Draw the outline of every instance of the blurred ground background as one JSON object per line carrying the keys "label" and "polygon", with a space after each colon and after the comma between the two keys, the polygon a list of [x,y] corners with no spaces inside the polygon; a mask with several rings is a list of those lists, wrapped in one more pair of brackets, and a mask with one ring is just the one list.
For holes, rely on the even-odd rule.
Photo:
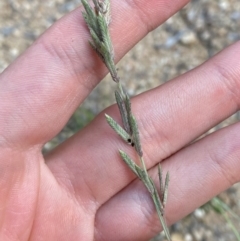
{"label": "blurred ground background", "polygon": [[[161,84],[197,66],[230,44],[240,39],[240,0],[235,0],[195,0],[157,29],[150,34],[130,51],[119,64],[119,73],[123,80],[132,80],[126,83],[131,94],[137,94]],[[35,40],[46,29],[62,16],[80,5],[80,0],[0,0],[0,73]],[[215,200],[200,208],[184,219],[171,227],[173,237],[180,241],[205,241],[210,240],[215,241],[238,240],[226,218],[230,217],[237,230],[240,230],[239,216],[240,212],[240,187],[238,183],[218,197],[227,204],[236,217],[229,212],[220,215],[214,210]],[[48,151],[86,125],[99,112],[114,102],[112,94],[113,83],[107,76],[75,113],[67,125],[59,135],[46,145],[44,150]],[[238,113],[211,130],[213,131],[238,121],[240,117]],[[162,240],[161,235],[153,240]]]}

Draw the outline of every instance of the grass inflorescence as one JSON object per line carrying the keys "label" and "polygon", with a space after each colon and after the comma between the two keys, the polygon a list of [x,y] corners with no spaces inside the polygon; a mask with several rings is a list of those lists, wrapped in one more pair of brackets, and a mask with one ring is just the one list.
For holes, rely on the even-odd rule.
{"label": "grass inflorescence", "polygon": [[158,191],[152,179],[149,175],[144,160],[144,155],[141,143],[139,130],[136,119],[132,112],[131,101],[127,91],[124,90],[122,84],[118,75],[116,66],[114,62],[114,52],[109,32],[110,16],[110,0],[93,0],[93,8],[87,0],[81,0],[85,10],[83,16],[88,27],[91,37],[90,44],[102,60],[110,72],[112,78],[117,84],[117,88],[115,92],[115,97],[121,116],[123,127],[114,120],[113,118],[106,114],[106,120],[109,125],[126,143],[131,145],[135,150],[141,164],[142,165],[137,165],[138,162],[133,161],[131,157],[123,150],[119,150],[119,153],[122,159],[136,176],[141,180],[149,192],[151,196],[157,212],[160,221],[168,241],[171,241],[171,239],[165,219],[165,213],[164,211],[167,199],[169,180],[169,173],[167,173],[164,182],[160,163],[158,169],[160,186],[160,190]]}

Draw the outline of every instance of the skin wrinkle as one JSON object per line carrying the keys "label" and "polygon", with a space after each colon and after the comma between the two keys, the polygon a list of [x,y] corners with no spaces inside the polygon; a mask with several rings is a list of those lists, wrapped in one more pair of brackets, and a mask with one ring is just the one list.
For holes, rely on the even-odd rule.
{"label": "skin wrinkle", "polygon": [[[96,200],[93,195],[94,195],[85,179],[81,178],[81,179],[85,184],[87,187],[89,191],[89,196],[91,196],[92,197],[86,205],[86,203],[80,196],[78,191],[76,191],[76,188],[72,181],[72,180],[69,175],[71,174],[70,170],[69,169],[70,167],[63,162],[59,162],[59,165],[54,168],[51,168],[51,162],[49,166],[51,169],[51,170],[56,178],[56,179],[60,186],[64,188],[67,194],[71,194],[69,195],[73,197],[76,196],[76,201],[74,197],[74,199],[78,205],[79,205],[88,213],[92,215],[94,215],[95,214],[97,209],[99,206],[98,202]],[[62,172],[58,170],[55,169],[60,167],[61,167],[61,170],[64,170],[64,179],[67,179],[68,181],[67,183],[60,180],[63,180],[61,176],[61,174]],[[92,204],[89,207],[88,203]],[[75,195],[69,193],[73,192]],[[83,183],[82,186],[84,186]],[[86,190],[83,191],[86,192]]]}
{"label": "skin wrinkle", "polygon": [[[140,23],[139,26],[143,26],[145,34],[146,33],[148,33],[152,31],[152,30],[156,28],[151,24],[150,25],[149,17],[148,13],[144,12],[146,11],[145,8],[142,8],[138,6],[138,0],[127,0],[128,6],[129,7],[135,12],[137,11],[138,13],[134,15],[139,19]],[[141,14],[139,14],[139,9],[140,11]]]}
{"label": "skin wrinkle", "polygon": [[[142,186],[142,192],[137,192],[136,194],[138,201],[134,207],[134,209],[136,209],[140,210],[141,214],[144,217],[144,221],[146,222],[146,227],[143,228],[147,230],[150,232],[154,235],[156,232],[156,230],[159,230],[159,226],[161,226],[157,215],[156,210],[153,204],[149,194],[143,185],[140,182],[140,186]],[[154,231],[152,230],[157,229]]]}
{"label": "skin wrinkle", "polygon": [[[40,91],[44,89],[49,89],[49,87],[47,86],[39,88],[38,87],[38,82],[30,81],[28,85],[24,84],[17,87],[15,92],[17,93],[17,99],[19,96],[20,98],[22,94],[23,96],[18,103],[20,102],[24,103],[23,99],[27,100],[26,94],[25,93],[23,94],[24,91],[28,90],[32,92],[34,91],[35,92],[38,88],[38,91],[33,97],[32,95],[31,102],[33,103],[35,102],[40,104],[38,104],[38,106],[40,110],[40,106],[43,106],[45,103],[43,101],[39,102],[38,103],[36,99],[36,94],[38,94],[39,94],[39,90]],[[22,104],[20,108],[15,112],[18,112],[22,110],[20,109],[24,110],[22,114],[20,115],[24,114],[25,116],[27,110],[33,113],[31,110],[31,108],[24,108],[25,104]],[[31,126],[33,126],[40,122],[37,120],[35,121],[31,121]],[[20,123],[19,120],[19,118],[15,118],[16,122]],[[15,105],[10,106],[12,107],[11,109],[15,108]],[[27,87],[25,90],[23,87],[23,86]],[[11,124],[8,121],[7,125]],[[15,126],[13,123],[13,126],[17,127],[15,123]],[[14,134],[14,128],[12,131],[13,131]],[[36,112],[34,109],[34,113]],[[31,113],[30,116],[32,115]],[[38,111],[39,114],[39,110]],[[32,134],[31,132],[30,134]],[[48,88],[45,88],[46,87]],[[13,97],[14,99],[14,96]],[[10,108],[9,109],[10,111]],[[51,113],[52,115],[52,112]],[[46,116],[46,113],[45,114]],[[24,119],[25,121],[25,118]]]}
{"label": "skin wrinkle", "polygon": [[[211,148],[211,146],[207,146],[206,149],[208,153],[208,155],[211,160],[211,162],[215,164],[216,165],[216,169],[220,174],[221,176],[225,176],[224,177],[228,183],[228,186],[231,186],[238,182],[238,178],[232,174],[231,169],[229,169],[228,164],[227,166],[223,160],[225,160],[225,157],[228,157],[230,153],[237,152],[232,150],[234,149],[239,150],[240,144],[240,142],[236,142],[236,147],[231,147],[229,150],[229,146],[228,143],[223,143],[224,148],[225,146],[226,153],[222,153],[222,151],[220,151],[221,155],[217,152],[214,153],[210,148]],[[240,124],[238,123],[237,124],[239,130],[240,128]]]}
{"label": "skin wrinkle", "polygon": [[[56,44],[50,41],[45,42],[45,38],[39,38],[38,43],[42,47],[44,52],[48,54],[51,58],[56,59],[56,57],[63,67],[63,69],[67,67],[65,66],[69,66],[70,67],[66,69],[70,72],[69,75],[69,80],[70,78],[78,82],[80,85],[79,90],[81,86],[89,92],[96,86],[96,77],[92,77],[97,75],[96,72],[92,66],[89,67],[89,63],[86,63],[85,59],[82,58],[82,54],[81,54],[77,52],[72,45],[71,48],[74,49],[75,54],[71,53],[70,55],[69,50],[69,46],[60,44],[61,48],[61,52],[59,49]],[[73,67],[78,65],[78,61],[83,64],[81,69],[80,67],[80,72],[78,67]],[[72,61],[72,57],[76,55],[77,55],[76,61]],[[87,74],[87,78],[85,77]]]}
{"label": "skin wrinkle", "polygon": [[[234,76],[234,73],[230,70],[228,69],[224,66],[220,64],[220,65],[216,62],[214,65],[216,72],[219,76],[219,79],[228,91],[228,92],[231,96],[233,101],[236,105],[236,111],[240,109],[240,95],[239,90],[240,88],[234,87],[239,85],[239,87],[240,87],[240,85],[238,82],[237,77],[239,76]],[[240,41],[239,42],[240,44]]]}
{"label": "skin wrinkle", "polygon": [[[88,195],[92,197],[88,199],[90,200],[88,202],[92,204],[90,205],[94,204],[93,213],[91,214],[95,215],[98,209],[101,205],[98,200],[92,188],[85,179],[86,178],[82,178],[83,183],[87,185],[86,186],[88,190]],[[88,207],[88,204],[85,209],[86,210],[88,210],[87,212],[89,212]]]}
{"label": "skin wrinkle", "polygon": [[[81,170],[82,169],[86,171],[88,171],[91,166],[86,168],[86,165],[89,165],[87,164],[92,162],[91,157],[88,158],[90,159],[85,160],[85,164],[86,164],[84,169],[83,169],[83,165],[82,167],[80,162],[79,165],[76,163],[76,167],[74,168],[75,167],[71,167],[78,170]],[[92,196],[93,194],[94,196],[94,192],[92,191],[90,192],[89,193],[91,197],[91,202],[97,203],[96,201],[96,197]],[[101,163],[101,167],[104,163],[104,157],[99,156],[98,158],[98,162]],[[87,184],[88,188],[89,186],[88,182],[87,182],[84,177],[84,181],[81,177],[81,180],[85,182],[85,184]],[[97,117],[104,121],[105,121],[103,116],[100,118],[99,116]],[[110,132],[111,132],[111,129],[108,128],[107,130]],[[98,203],[97,207],[99,207],[101,204]],[[99,147],[99,145],[97,142],[97,146]],[[69,172],[69,175],[71,175],[71,172]],[[105,175],[109,175],[107,172]],[[93,178],[89,179],[92,180],[92,179]],[[102,133],[105,134],[107,133]],[[74,185],[76,185],[75,183]],[[93,143],[92,144],[93,146]],[[105,168],[104,169],[105,171]]]}
{"label": "skin wrinkle", "polygon": [[[65,190],[67,194],[76,204],[78,206],[83,210],[84,210],[86,214],[88,214],[93,217],[95,214],[98,206],[98,202],[94,199],[93,195],[91,195],[92,199],[87,202],[82,200],[82,199],[76,191],[75,188],[72,183],[70,178],[66,176],[67,177],[64,177],[65,180],[67,179],[71,187],[71,189],[69,189],[69,184],[67,187],[65,181],[61,183],[61,177],[58,176],[57,180],[59,181],[59,185],[63,187],[64,187]],[[93,194],[92,193],[90,189],[89,185],[86,186],[89,188],[89,193]],[[73,189],[73,194],[71,194],[69,190]],[[85,182],[83,182],[83,184],[88,184]],[[77,198],[74,197],[76,196]]]}
{"label": "skin wrinkle", "polygon": [[216,171],[219,172],[220,175],[224,177],[228,184],[228,186],[231,186],[236,183],[234,182],[232,177],[231,176],[231,172],[230,172],[227,170],[225,168],[221,160],[220,159],[215,157],[212,152],[208,150],[208,154],[211,161],[211,162],[215,163],[216,167]]}
{"label": "skin wrinkle", "polygon": [[[73,89],[66,95],[65,100],[64,105],[63,105],[66,110],[70,107],[69,106],[75,105],[75,103],[78,103],[78,97],[76,93],[74,92],[77,92]],[[79,88],[80,90],[80,87]]]}
{"label": "skin wrinkle", "polygon": [[[232,153],[232,145],[230,149],[229,150],[228,145],[229,144],[226,145],[228,139],[225,140],[225,138],[221,138],[219,144],[218,142],[217,147],[216,149],[216,144],[214,145],[209,144],[207,145],[202,146],[202,149],[207,150],[207,155],[210,159],[209,161],[207,157],[206,158],[205,162],[209,163],[212,165],[208,167],[218,173],[217,178],[222,177],[222,175],[224,175],[227,181],[227,186],[231,186],[237,182],[239,178],[236,174],[234,179],[233,177],[232,179],[232,173],[231,169],[233,169],[233,166],[228,166],[228,170],[226,170],[226,166],[224,164],[220,159],[224,160],[229,159],[229,154]],[[190,148],[195,145],[199,145],[199,143],[204,143],[205,139],[209,139],[214,137],[216,138],[221,135],[220,134],[219,132],[225,132],[227,128],[228,130],[230,127],[231,131],[232,132],[236,132],[235,127],[239,128],[239,123],[236,124],[232,126],[228,127],[227,127],[204,138],[194,143],[186,149]],[[239,150],[238,145],[239,147],[239,142],[234,149]],[[201,179],[197,182],[201,184]],[[221,151],[219,154],[219,150],[224,150],[224,152]],[[225,164],[229,164],[229,162],[225,162]],[[202,188],[206,187],[202,184]],[[223,145],[226,148],[222,149]],[[236,154],[234,154],[234,155],[236,159]],[[221,158],[218,157],[223,157]]]}
{"label": "skin wrinkle", "polygon": [[[149,141],[147,140],[150,139],[150,142],[157,142],[161,143],[162,159],[167,157],[175,152],[175,148],[172,147],[171,140],[167,137],[167,133],[165,133],[166,129],[164,128],[160,129],[161,123],[167,123],[167,126],[175,125],[175,116],[169,116],[168,114],[169,110],[183,109],[181,105],[179,108],[179,101],[175,103],[173,102],[168,102],[166,103],[160,99],[155,93],[159,90],[159,92],[169,84],[165,84],[158,87],[154,90],[155,94],[152,94],[154,101],[151,102],[151,109],[161,109],[161,116],[159,113],[157,116],[152,112],[146,115],[139,119],[140,135],[144,137],[141,139],[145,141],[144,146],[148,145]],[[175,97],[175,93],[181,92],[178,90],[174,90],[174,92],[171,91],[171,96]],[[187,98],[183,98],[182,105],[184,105],[184,100]],[[148,111],[149,106],[144,107]],[[180,85],[181,90],[183,89]],[[185,105],[186,111],[187,109]],[[136,112],[140,112],[139,110]],[[141,116],[141,112],[139,115]],[[139,108],[142,109],[142,107]],[[148,117],[151,116],[151,118]],[[186,100],[185,104],[186,105]],[[156,99],[155,96],[156,95]]]}
{"label": "skin wrinkle", "polygon": [[[170,126],[172,122],[174,124],[175,117],[168,117],[168,116],[167,112],[165,115],[165,112],[162,107],[160,108],[159,107],[159,106],[163,105],[159,103],[160,99],[154,98],[155,101],[151,103],[151,107],[154,109],[162,109],[160,114],[163,116],[157,115],[159,116],[148,115],[148,114],[144,116],[138,120],[139,122],[140,136],[144,143],[143,147],[150,146],[152,145],[152,142],[157,143],[161,143],[161,148],[160,155],[162,156],[161,160],[171,155],[175,152],[175,147],[172,147],[171,140],[167,137],[167,133],[165,133],[165,128],[160,129],[161,123],[165,123],[167,122],[168,126]],[[166,106],[164,108],[168,110],[171,109],[174,111],[179,104],[179,102],[177,102],[177,104],[173,102],[174,103],[164,103],[162,104]],[[161,86],[155,89],[156,90],[160,89],[159,90],[163,87]],[[148,106],[144,107],[148,109]],[[182,107],[178,108],[182,110]],[[137,112],[141,112],[138,109]],[[171,94],[174,96],[173,92]],[[142,107],[139,108],[142,109]],[[141,116],[141,114],[138,115]],[[151,116],[151,118],[148,117]],[[133,111],[135,114],[134,110]]]}
{"label": "skin wrinkle", "polygon": [[[149,8],[141,7],[141,1],[137,0],[127,0],[128,5],[131,9],[135,11],[137,8],[138,12],[140,9],[140,13],[139,15],[139,11],[137,15],[141,23],[140,22],[139,26],[145,26],[144,28],[146,29],[146,33],[148,33],[155,29],[156,28],[155,24],[152,24],[152,22],[155,22],[148,19],[151,17],[151,12],[148,12]],[[170,17],[172,13],[171,11],[171,7],[165,7],[167,6],[169,1],[162,1],[162,0],[158,2],[157,3],[157,4],[161,5],[164,5],[165,12],[162,13],[166,13],[165,14],[163,18],[166,20]],[[152,1],[153,2],[152,5],[157,2],[156,1]],[[149,1],[150,2],[146,3],[150,5],[151,1],[150,0]],[[184,4],[186,4],[190,1],[186,1],[186,3]]]}
{"label": "skin wrinkle", "polygon": [[[78,204],[73,198],[69,199],[71,203],[70,207],[68,204],[67,208],[63,208],[63,207],[60,200],[59,199],[63,197],[65,201],[65,197],[69,194],[64,191],[62,192],[57,192],[57,200],[56,204],[60,209],[57,214],[58,216],[62,212],[66,213],[65,214],[59,221],[59,217],[61,216],[57,217],[57,221],[58,225],[63,225],[63,223],[67,223],[68,220],[70,223],[77,222],[77,220],[81,220],[79,215],[83,212],[80,206],[79,209],[74,209],[80,213],[73,215],[73,209]],[[53,212],[56,213],[56,211],[54,207],[50,206],[46,206],[46,208],[44,208],[44,212],[46,216],[49,210],[49,220],[53,219],[52,214]],[[52,182],[49,187],[49,183],[43,182],[44,187],[46,185],[49,189],[47,190],[48,194],[46,196],[47,200],[48,199],[53,197],[48,197],[52,195],[48,192],[52,192],[53,187],[57,181],[58,180],[54,180],[54,185]],[[36,234],[33,229],[29,240],[31,240],[35,241],[36,239]],[[34,229],[38,229],[39,220],[35,219]],[[41,200],[43,193],[42,194],[43,189],[43,186],[41,188],[41,196],[39,200],[40,204],[39,205],[46,200]],[[56,231],[55,226],[52,222],[51,226],[52,230]],[[55,185],[55,190],[59,190],[59,185],[57,185],[56,187]],[[42,231],[46,229],[45,224],[41,229]],[[42,167],[45,169],[48,167],[44,166]],[[42,214],[41,210],[40,208],[41,216]],[[43,238],[39,239],[43,241]],[[59,231],[62,232],[62,230]],[[68,233],[68,228],[67,231]]]}
{"label": "skin wrinkle", "polygon": [[12,145],[11,141],[8,139],[7,135],[1,133],[0,138],[0,150],[3,148],[10,148]]}
{"label": "skin wrinkle", "polygon": [[[46,53],[47,53],[53,58],[58,60],[65,69],[67,65],[68,72],[72,72],[71,77],[77,80],[80,85],[89,92],[94,88],[99,81],[96,79],[100,79],[107,74],[107,70],[101,62],[96,54],[92,49],[88,42],[89,34],[85,25],[81,17],[81,14],[76,15],[76,22],[80,22],[79,30],[82,35],[83,42],[85,42],[86,48],[82,49],[81,48],[81,52],[77,49],[76,45],[76,41],[70,41],[66,44],[60,42],[57,46],[55,41],[46,41],[45,42],[46,38],[40,38],[37,42],[41,44]],[[53,40],[55,31],[56,27],[54,25],[51,29],[47,31],[49,38]],[[74,9],[74,14],[78,12],[83,8],[81,7],[75,10]],[[97,58],[87,58],[87,62],[85,56],[90,56],[94,56]],[[79,63],[81,63],[81,67],[79,69]],[[98,75],[101,75],[101,77],[97,78]],[[93,67],[97,65],[99,67]],[[84,77],[86,74],[87,78]],[[61,38],[58,36],[59,40]],[[65,36],[62,37],[65,39]],[[60,28],[58,25],[58,29]]]}
{"label": "skin wrinkle", "polygon": [[[153,140],[154,140],[159,143],[166,143],[165,136],[163,132],[159,133],[159,131],[157,130],[159,127],[158,123],[157,125],[155,124],[156,120],[151,118],[152,117],[148,115],[144,116],[140,113],[142,109],[142,107],[141,107],[135,111],[134,108],[134,103],[132,109],[133,109],[133,113],[135,113],[138,124],[139,129],[140,137],[141,142],[144,141],[144,145],[142,145],[144,156],[148,158],[148,154],[144,150],[146,146],[151,145],[152,141]],[[163,148],[165,147],[162,147],[166,145],[161,145],[161,147],[162,153],[166,153],[162,156],[167,156],[168,151]],[[157,102],[153,102],[151,106],[153,107],[151,108],[155,108],[153,105]]]}
{"label": "skin wrinkle", "polygon": [[[151,121],[150,117],[148,120],[148,127],[151,127],[151,133],[153,133],[151,136],[155,143],[159,143],[160,149],[160,153],[161,157],[159,161],[169,156],[173,153],[169,147],[171,146],[171,141],[164,132],[164,128],[160,133],[159,128],[159,123],[156,123],[156,121]],[[147,140],[145,138],[146,134],[148,137],[149,135],[147,127],[146,130],[144,127],[144,132],[142,131],[140,131],[140,133],[144,133],[144,138],[141,139]],[[144,155],[148,155],[147,152],[144,152]],[[149,145],[147,142],[144,146],[147,145]],[[151,144],[152,140],[150,143],[150,146]],[[150,157],[151,156],[147,157],[150,158]]]}
{"label": "skin wrinkle", "polygon": [[[50,59],[54,59],[57,63],[58,61],[58,65],[63,66],[61,67],[66,68],[65,66],[71,66],[69,62],[68,55],[62,53],[66,51],[62,51],[62,45],[58,45],[58,48],[56,48],[56,44],[51,41],[46,41],[45,38],[40,38],[37,42],[36,46],[38,49],[42,49],[41,53],[42,52],[46,55],[50,56],[49,60]],[[71,73],[72,68],[68,68],[68,71]],[[61,50],[58,49],[61,48]],[[67,61],[66,59],[67,56]]]}
{"label": "skin wrinkle", "polygon": [[[37,195],[38,191],[36,191],[36,188],[31,187],[31,189],[26,190],[28,184],[22,182],[25,174],[27,177],[28,181],[31,177],[31,173],[28,169],[32,170],[32,166],[36,164],[31,163],[31,155],[38,156],[36,150],[40,150],[38,148],[34,147],[32,147],[27,153],[23,151],[18,151],[14,150],[14,154],[23,157],[24,155],[28,159],[29,159],[28,163],[13,163],[14,165],[13,170],[7,174],[9,175],[10,174],[12,178],[12,182],[11,187],[13,187],[8,189],[11,190],[10,195],[8,195],[9,202],[11,202],[13,210],[12,211],[10,211],[11,214],[16,213],[21,213],[21,216],[29,212],[29,210],[25,211],[20,210],[16,211],[13,211],[18,207],[22,207],[24,206],[26,201],[30,202],[34,202],[36,204]],[[29,196],[31,196],[30,200],[22,200],[18,197],[17,193],[19,187],[22,191],[22,195],[24,195],[24,191],[25,192],[32,195]],[[19,174],[19,170],[23,170],[24,173],[21,174],[15,177],[14,177],[13,173],[17,171]],[[20,237],[26,237],[26,234],[23,234],[23,232],[19,233],[15,235],[18,235],[20,241]],[[27,227],[29,228],[26,230],[24,230],[25,233],[29,231],[31,228],[33,221],[32,219],[31,221],[31,225]],[[36,205],[33,205],[29,207],[34,210],[36,209]],[[9,164],[6,168],[2,167],[6,170],[12,166],[12,165]],[[15,222],[15,226],[13,223],[12,227],[17,227],[19,223],[18,222],[16,226],[16,220]],[[11,228],[12,236],[12,237],[14,237],[13,241],[16,238],[13,233]],[[25,217],[22,217],[21,221],[23,221]],[[9,208],[7,211],[9,216],[9,210]],[[14,196],[18,198],[13,199]],[[21,217],[17,217],[18,220]],[[33,199],[34,195],[35,197],[33,201]],[[34,184],[34,180],[32,180],[33,182]]]}
{"label": "skin wrinkle", "polygon": [[[164,118],[158,115],[156,116],[147,114],[143,115],[142,116],[141,112],[145,113],[145,108],[147,112],[148,111],[149,105],[145,106],[144,102],[142,103],[137,99],[140,98],[145,98],[141,96],[146,94],[144,93],[140,95],[133,98],[135,100],[132,104],[133,113],[135,113],[137,119],[140,132],[140,140],[141,138],[143,144],[142,145],[143,149],[144,153],[144,157],[148,157],[148,153],[144,151],[144,149],[150,149],[153,144],[154,146],[153,142],[156,143],[161,143],[161,149],[159,154],[162,157],[158,159],[163,159],[169,156],[175,152],[172,152],[170,146],[171,148],[171,142],[167,137],[165,133],[164,129],[159,130],[159,125],[160,127],[162,122],[166,122],[165,119],[169,119],[162,110],[161,111],[162,116],[164,116]],[[162,101],[158,98],[154,98],[154,101],[151,102],[151,108],[153,109],[163,109],[161,108],[157,108],[160,106],[159,101]],[[155,88],[154,92],[159,90],[163,87],[161,86],[156,88]],[[172,107],[169,104],[167,105],[168,109]],[[146,92],[150,94],[151,94],[151,91]],[[137,117],[141,115],[141,118]],[[140,103],[142,104],[138,104],[138,102]]]}

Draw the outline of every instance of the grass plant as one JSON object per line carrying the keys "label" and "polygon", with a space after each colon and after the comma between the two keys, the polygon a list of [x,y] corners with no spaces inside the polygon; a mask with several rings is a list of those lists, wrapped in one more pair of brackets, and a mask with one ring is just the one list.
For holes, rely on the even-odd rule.
{"label": "grass plant", "polygon": [[[122,83],[118,75],[116,66],[114,62],[114,52],[111,39],[109,32],[110,16],[110,0],[92,0],[92,4],[86,0],[81,0],[85,10],[82,14],[88,27],[91,37],[90,44],[99,56],[110,72],[112,78],[116,83],[115,97],[121,116],[122,122],[122,126],[118,123],[110,116],[106,114],[106,120],[109,125],[126,143],[131,145],[134,148],[140,162],[132,160],[130,156],[124,150],[119,150],[119,153],[122,159],[136,176],[140,179],[147,189],[150,194],[156,209],[160,221],[168,241],[172,241],[170,235],[165,218],[165,212],[164,212],[167,199],[169,180],[169,174],[168,172],[163,182],[162,170],[160,164],[158,167],[160,190],[158,191],[152,179],[149,175],[144,160],[144,153],[141,144],[139,131],[136,119],[132,112],[131,104],[131,100],[126,90],[124,90]],[[141,163],[141,165],[137,165],[136,163]]]}

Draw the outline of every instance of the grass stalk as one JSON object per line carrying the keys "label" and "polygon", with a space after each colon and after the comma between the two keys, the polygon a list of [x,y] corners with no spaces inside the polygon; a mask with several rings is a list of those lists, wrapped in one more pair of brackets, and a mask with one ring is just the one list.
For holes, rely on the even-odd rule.
{"label": "grass stalk", "polygon": [[[93,0],[94,10],[87,0],[81,0],[85,10],[83,16],[88,27],[92,40],[91,38],[90,44],[103,61],[110,73],[112,78],[117,84],[117,89],[115,93],[115,96],[122,119],[123,127],[116,122],[112,117],[106,115],[106,119],[111,128],[126,142],[132,146],[137,154],[141,164],[141,167],[136,164],[124,151],[119,150],[121,156],[123,160],[137,177],[143,182],[150,194],[157,212],[159,219],[168,241],[172,241],[170,235],[165,218],[165,215],[164,211],[167,198],[167,194],[169,179],[169,174],[166,174],[165,185],[163,185],[162,171],[159,171],[160,195],[157,190],[156,186],[147,171],[146,165],[144,161],[139,131],[136,119],[133,114],[131,108],[131,101],[127,93],[124,89],[117,73],[117,69],[114,62],[114,53],[108,27],[110,22],[110,0]],[[161,170],[160,165],[158,170]]]}

